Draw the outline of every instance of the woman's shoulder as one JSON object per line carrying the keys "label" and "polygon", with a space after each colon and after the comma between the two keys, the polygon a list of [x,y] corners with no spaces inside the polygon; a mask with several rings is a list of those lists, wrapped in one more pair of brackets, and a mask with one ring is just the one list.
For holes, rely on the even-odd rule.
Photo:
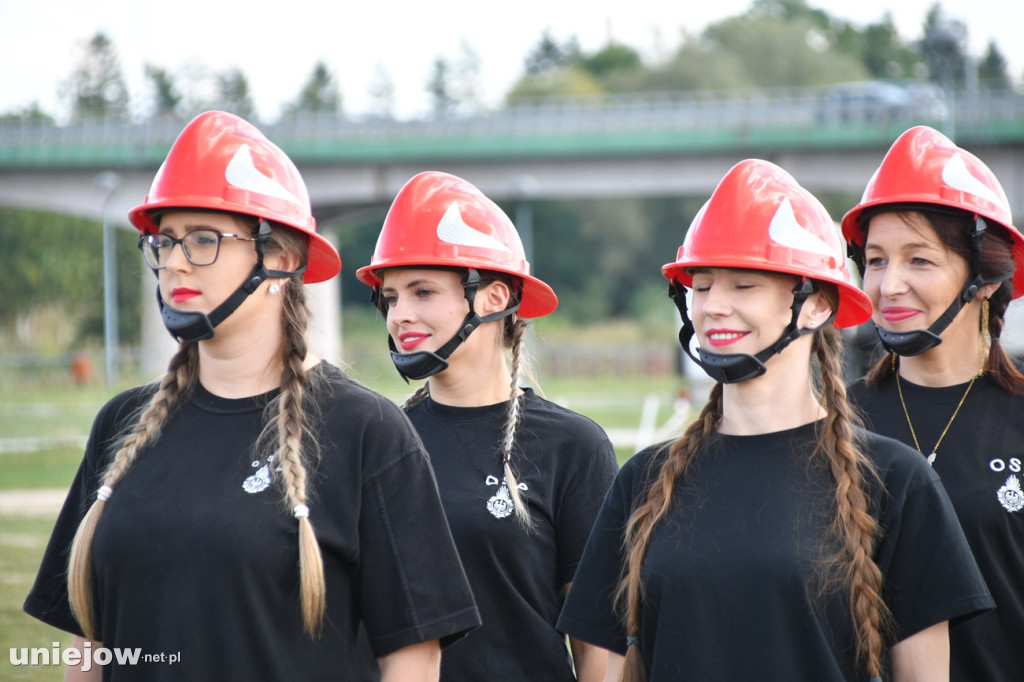
{"label": "woman's shoulder", "polygon": [[931,485],[940,479],[921,453],[899,440],[864,429],[858,429],[857,434],[865,456],[874,468],[886,489],[892,494],[897,488],[905,488],[909,492],[922,486]]}
{"label": "woman's shoulder", "polygon": [[570,436],[576,437],[582,434],[588,434],[599,439],[606,439],[607,435],[603,428],[593,419],[565,406],[542,397],[530,389],[524,389],[524,409],[532,420],[548,420],[559,425],[560,428],[565,429]]}

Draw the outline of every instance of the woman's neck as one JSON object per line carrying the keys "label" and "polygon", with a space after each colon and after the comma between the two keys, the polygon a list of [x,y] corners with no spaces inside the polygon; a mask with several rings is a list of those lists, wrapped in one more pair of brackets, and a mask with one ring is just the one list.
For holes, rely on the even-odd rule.
{"label": "woman's neck", "polygon": [[723,413],[718,431],[731,435],[753,435],[787,430],[813,422],[825,417],[827,413],[814,394],[812,387],[808,350],[800,347],[809,345],[809,338],[793,344],[767,362],[767,371],[764,375],[738,383],[723,385],[722,409]]}
{"label": "woman's neck", "polygon": [[199,342],[199,380],[206,389],[215,395],[227,398],[244,398],[268,392],[280,386],[283,364],[280,354],[281,342],[280,335],[269,333],[261,335],[259,339],[213,338]]}
{"label": "woman's neck", "polygon": [[951,386],[966,383],[979,373],[983,365],[980,335],[974,343],[963,342],[955,343],[953,339],[944,339],[942,343],[920,355],[900,358],[898,371],[901,378],[918,385],[930,387]]}

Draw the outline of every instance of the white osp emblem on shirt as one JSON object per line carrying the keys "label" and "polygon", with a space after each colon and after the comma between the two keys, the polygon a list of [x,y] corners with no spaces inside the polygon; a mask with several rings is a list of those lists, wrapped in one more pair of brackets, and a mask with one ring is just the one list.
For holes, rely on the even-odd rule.
{"label": "white osp emblem on shirt", "polygon": [[[261,465],[261,460],[255,460],[250,465],[255,468],[258,467],[257,471],[245,479],[242,486],[244,491],[248,493],[253,494],[261,492],[269,487],[273,481],[273,476],[270,469],[273,461],[273,456],[271,456],[266,463]],[[281,471],[281,467],[276,467],[276,471]]]}
{"label": "white osp emblem on shirt", "polygon": [[[487,501],[487,508],[493,516],[500,519],[510,516],[514,510],[514,505],[507,485],[507,481],[504,477],[499,481],[494,475],[487,475],[485,482],[487,486],[500,485],[499,490]],[[528,490],[528,486],[524,483],[518,483],[517,488],[522,491]]]}
{"label": "white osp emblem on shirt", "polygon": [[997,497],[999,501],[1006,510],[1010,512],[1017,512],[1024,508],[1024,494],[1020,481],[1016,475],[1011,475],[997,492]]}
{"label": "white osp emblem on shirt", "polygon": [[510,253],[510,248],[498,240],[473,228],[464,222],[458,204],[454,201],[449,207],[439,222],[436,230],[438,238],[444,242],[456,245],[487,248]]}

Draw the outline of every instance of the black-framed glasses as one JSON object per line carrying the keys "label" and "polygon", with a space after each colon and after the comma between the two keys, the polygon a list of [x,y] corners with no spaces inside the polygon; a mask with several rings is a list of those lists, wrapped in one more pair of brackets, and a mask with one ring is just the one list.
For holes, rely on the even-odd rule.
{"label": "black-framed glasses", "polygon": [[190,231],[181,238],[176,238],[163,233],[145,234],[139,238],[138,247],[143,253],[147,264],[152,268],[158,270],[166,267],[174,246],[180,244],[187,261],[196,266],[212,265],[218,258],[222,238],[231,238],[244,241],[256,241],[256,239],[229,233],[224,233],[208,228],[201,228]]}

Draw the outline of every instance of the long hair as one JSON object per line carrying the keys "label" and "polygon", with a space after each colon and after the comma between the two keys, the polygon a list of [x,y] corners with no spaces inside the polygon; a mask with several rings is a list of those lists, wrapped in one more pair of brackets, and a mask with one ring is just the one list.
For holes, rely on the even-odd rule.
{"label": "long hair", "polygon": [[[534,526],[527,502],[519,486],[512,460],[516,429],[521,415],[519,384],[522,377],[530,375],[524,340],[529,327],[525,320],[514,313],[500,320],[502,324],[500,339],[501,346],[510,353],[510,397],[500,447],[501,465],[511,500],[516,520],[527,530],[532,530]],[[507,274],[480,270],[481,289],[497,279],[504,282],[511,292],[509,307],[513,306],[519,300],[521,285],[516,278]],[[429,379],[413,393],[402,405],[402,409],[407,411],[425,399],[429,394]]]}
{"label": "long hair", "polygon": [[[888,615],[882,596],[882,573],[871,557],[879,525],[871,512],[866,483],[878,476],[855,440],[856,418],[847,399],[842,373],[842,343],[840,333],[830,326],[814,333],[812,344],[820,369],[820,396],[828,414],[819,429],[814,458],[826,462],[834,484],[834,497],[829,501],[833,516],[828,538],[823,538],[823,544],[833,543],[839,549],[817,569],[821,575],[836,573],[838,586],[846,591],[859,655],[872,677],[879,676],[882,668],[883,634]],[[667,452],[643,498],[637,501],[625,527],[625,556],[621,579],[614,597],[627,633],[634,639],[641,631],[643,592],[641,572],[654,530],[670,509],[677,482],[686,479],[687,470],[705,441],[715,433],[722,416],[722,384],[715,384],[702,411],[681,436],[667,446]],[[629,645],[623,670],[622,682],[644,682],[646,678],[639,646]]]}
{"label": "long hair", "polygon": [[[1004,390],[1013,394],[1024,394],[1024,376],[1009,357],[999,340],[1005,321],[1005,314],[1013,295],[1012,279],[1005,279],[989,299],[988,332],[991,339],[991,344],[983,370]],[[974,219],[973,215],[957,210],[932,211],[922,206],[911,210],[896,211],[900,218],[911,227],[916,227],[914,216],[923,218],[946,247],[970,263],[975,258],[968,233]],[[996,229],[988,229],[982,235],[979,264],[979,274],[984,278],[989,279],[1015,271],[1015,264],[1012,253],[1012,243]],[[893,374],[899,366],[898,356],[890,354],[878,360],[865,377],[867,384],[877,384]],[[870,223],[864,227],[866,239]]]}
{"label": "long hair", "polygon": [[[303,366],[307,350],[307,331],[310,315],[303,282],[290,278],[282,289],[284,341],[281,348],[283,367],[279,394],[268,406],[265,428],[254,445],[266,462],[276,457],[283,473],[278,486],[290,513],[298,518],[299,534],[300,600],[305,630],[311,637],[317,635],[322,625],[325,606],[325,593],[322,558],[308,514],[309,483],[307,467],[315,450],[315,440],[310,435],[319,422],[319,412],[307,407],[306,395],[314,388],[314,379]],[[183,403],[198,381],[199,367],[198,343],[183,341],[169,364],[168,371],[135,422],[115,441],[114,454],[102,474],[99,492],[79,526],[71,546],[68,575],[69,600],[73,614],[88,639],[95,639],[97,634],[92,605],[92,546],[95,533],[107,500],[132,465],[148,445],[156,441],[167,418]],[[305,255],[304,239],[283,227],[274,231],[267,247],[268,251],[279,249]]]}

